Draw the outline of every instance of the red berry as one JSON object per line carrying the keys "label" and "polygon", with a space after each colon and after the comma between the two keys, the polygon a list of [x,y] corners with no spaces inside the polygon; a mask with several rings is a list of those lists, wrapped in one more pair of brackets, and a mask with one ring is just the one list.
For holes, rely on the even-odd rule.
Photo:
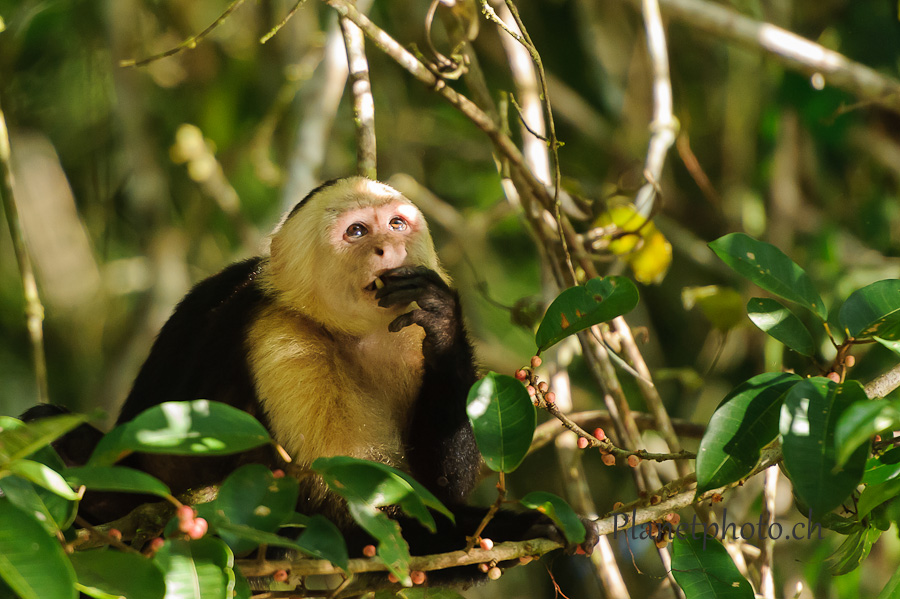
{"label": "red berry", "polygon": [[205,535],[208,530],[208,524],[206,520],[202,518],[196,518],[193,522],[193,528],[188,532],[189,538],[196,540],[201,538]]}
{"label": "red berry", "polygon": [[287,571],[283,569],[278,569],[273,575],[273,579],[277,582],[286,582],[288,579],[288,575]]}
{"label": "red berry", "polygon": [[519,381],[523,381],[527,380],[527,376],[528,376],[526,371],[522,369],[518,369],[515,374],[515,378],[519,380]]}
{"label": "red berry", "polygon": [[394,574],[389,572],[388,577],[389,582],[393,583],[397,583],[399,582],[399,578]]}
{"label": "red berry", "polygon": [[606,437],[605,433],[602,428],[596,428],[594,432],[594,437],[601,441],[602,441],[606,439]]}
{"label": "red berry", "polygon": [[419,585],[424,583],[426,579],[426,574],[422,571],[411,571],[410,575],[412,583],[415,585]]}
{"label": "red berry", "polygon": [[584,449],[588,447],[589,443],[588,439],[584,437],[579,437],[577,441],[577,445],[579,449]]}
{"label": "red berry", "polygon": [[285,476],[285,472],[281,469],[276,469],[272,471],[272,474],[275,479],[279,479],[284,477]]}
{"label": "red berry", "polygon": [[375,546],[370,544],[371,545],[366,545],[363,549],[363,555],[370,558],[375,556],[377,552]]}
{"label": "red berry", "polygon": [[112,528],[107,533],[109,537],[115,540],[120,541],[122,538],[122,533],[118,529]]}
{"label": "red berry", "polygon": [[165,543],[165,539],[158,537],[151,540],[149,544],[149,550],[154,553],[158,551]]}

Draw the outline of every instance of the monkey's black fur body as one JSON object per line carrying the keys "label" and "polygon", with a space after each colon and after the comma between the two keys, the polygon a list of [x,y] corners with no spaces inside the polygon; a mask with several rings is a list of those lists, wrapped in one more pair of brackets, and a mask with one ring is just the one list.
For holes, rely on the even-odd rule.
{"label": "monkey's black fur body", "polygon": [[[466,506],[466,500],[476,484],[481,459],[466,412],[467,392],[477,378],[472,347],[466,337],[458,296],[436,270],[408,258],[403,264],[378,271],[381,288],[371,287],[369,299],[387,313],[400,314],[386,323],[392,337],[414,324],[424,330],[420,356],[421,381],[404,417],[400,433],[404,467],[456,515],[456,524],[437,514],[438,533],[432,534],[412,519],[397,517],[412,553],[421,555],[462,549],[483,518],[487,509]],[[253,350],[253,327],[263,320],[266,310],[278,308],[279,292],[264,277],[271,258],[258,257],[232,265],[196,285],[179,304],[154,343],[117,420],[127,423],[143,410],[166,401],[215,400],[245,410],[261,421],[279,442],[266,398],[261,396]],[[134,464],[167,482],[176,493],[191,487],[218,482],[243,461],[273,462],[268,449],[235,457],[186,459],[139,455]],[[561,538],[559,532],[546,517],[536,512],[518,514],[500,510],[482,535],[496,542],[541,537]],[[372,182],[358,179],[328,183],[316,189],[291,212],[286,221],[299,217],[316,194],[353,194],[356,188],[370,190]],[[339,521],[347,537],[349,550],[354,553],[373,541],[347,518]],[[302,496],[298,510],[333,513],[334,505],[305,504]],[[299,387],[285,401],[301,403],[317,401]],[[331,332],[326,325],[317,326],[317,335],[336,340],[344,339],[342,332]],[[336,432],[348,424],[332,417],[326,424]],[[364,200],[353,200],[341,210],[355,210]],[[432,264],[437,265],[429,236],[426,244]],[[596,537],[590,529],[584,548],[591,548]],[[463,576],[470,579],[483,576],[471,569]],[[415,238],[402,250],[413,254]],[[385,381],[396,375],[392,372],[382,372]],[[389,342],[380,351],[396,351]],[[307,319],[307,315],[298,310],[296,318]],[[341,196],[328,202],[348,202]],[[350,396],[338,401],[360,401]],[[384,254],[387,246],[374,250]],[[342,277],[345,273],[335,272],[331,276]]]}

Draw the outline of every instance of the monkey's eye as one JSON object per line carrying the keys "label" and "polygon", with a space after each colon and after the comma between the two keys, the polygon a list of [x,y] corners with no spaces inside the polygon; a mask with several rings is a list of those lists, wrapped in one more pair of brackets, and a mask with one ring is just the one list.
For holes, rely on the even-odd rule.
{"label": "monkey's eye", "polygon": [[364,224],[356,222],[358,223],[354,223],[347,228],[345,232],[345,236],[349,238],[360,238],[368,233],[368,230]]}
{"label": "monkey's eye", "polygon": [[395,216],[389,221],[389,225],[393,230],[398,231],[402,231],[407,229],[408,225],[407,221],[401,217]]}

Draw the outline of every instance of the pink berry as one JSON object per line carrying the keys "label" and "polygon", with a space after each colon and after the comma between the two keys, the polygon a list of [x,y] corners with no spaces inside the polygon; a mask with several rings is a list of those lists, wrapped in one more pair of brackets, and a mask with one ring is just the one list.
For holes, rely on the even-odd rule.
{"label": "pink berry", "polygon": [[531,364],[532,368],[536,368],[540,367],[542,363],[542,359],[538,356],[533,356],[531,359]]}
{"label": "pink berry", "polygon": [[488,538],[482,538],[480,542],[480,547],[484,550],[489,551],[493,548],[494,544],[492,540]]}
{"label": "pink berry", "polygon": [[426,579],[426,574],[422,571],[411,571],[410,575],[412,583],[415,585],[419,585],[424,583]]}
{"label": "pink berry", "polygon": [[277,582],[286,582],[288,579],[288,575],[287,571],[283,569],[278,569],[273,575],[273,579]]}
{"label": "pink berry", "polygon": [[594,432],[594,437],[601,441],[605,440],[607,438],[602,428],[596,428]]}
{"label": "pink berry", "polygon": [[281,469],[276,469],[272,471],[272,474],[275,479],[279,479],[284,477],[285,476],[285,472]]}
{"label": "pink berry", "polygon": [[489,569],[489,565],[486,563],[479,563],[478,566],[479,570],[484,573],[487,573]]}
{"label": "pink berry", "polygon": [[519,381],[523,381],[527,380],[527,372],[522,369],[518,369],[515,374],[515,378],[519,380]]}
{"label": "pink berry", "polygon": [[178,508],[176,514],[180,521],[189,521],[194,519],[195,513],[192,507],[186,505],[182,505],[182,506]]}
{"label": "pink berry", "polygon": [[492,580],[497,580],[502,576],[502,572],[497,566],[490,568],[487,574],[488,578]]}
{"label": "pink berry", "polygon": [[826,377],[836,383],[840,383],[840,375],[836,372],[829,372]]}
{"label": "pink berry", "polygon": [[549,386],[547,382],[543,381],[539,383],[537,388],[540,392],[545,393],[549,390]]}
{"label": "pink berry", "polygon": [[585,449],[588,447],[589,443],[588,439],[587,439],[583,437],[579,437],[577,443],[578,448],[581,449]]}
{"label": "pink berry", "polygon": [[151,540],[149,546],[149,550],[154,553],[158,551],[165,543],[165,539],[158,537]]}
{"label": "pink berry", "polygon": [[547,404],[554,404],[555,402],[556,397],[554,392],[547,392],[544,398]]}
{"label": "pink berry", "polygon": [[191,539],[197,540],[201,538],[205,535],[208,530],[208,524],[206,520],[202,518],[195,518],[192,529],[188,533]]}

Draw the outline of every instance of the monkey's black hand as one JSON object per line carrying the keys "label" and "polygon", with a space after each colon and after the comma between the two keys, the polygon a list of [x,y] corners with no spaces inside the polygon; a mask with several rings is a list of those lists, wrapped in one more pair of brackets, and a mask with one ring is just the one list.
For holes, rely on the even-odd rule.
{"label": "monkey's black hand", "polygon": [[389,330],[395,332],[416,323],[425,330],[426,335],[423,344],[423,350],[426,360],[440,359],[453,351],[464,335],[458,297],[455,291],[449,287],[437,273],[425,267],[418,267],[400,267],[387,271],[381,276],[384,286],[376,291],[375,297],[381,307],[405,306],[415,301],[419,308],[399,316],[390,323]]}
{"label": "monkey's black hand", "polygon": [[568,541],[559,527],[548,518],[544,516],[530,526],[522,538],[546,538],[558,542],[564,546],[566,553],[571,554],[580,553],[591,555],[600,537],[596,523],[592,520],[583,516],[579,517],[585,529],[585,539],[580,543],[573,543]]}

